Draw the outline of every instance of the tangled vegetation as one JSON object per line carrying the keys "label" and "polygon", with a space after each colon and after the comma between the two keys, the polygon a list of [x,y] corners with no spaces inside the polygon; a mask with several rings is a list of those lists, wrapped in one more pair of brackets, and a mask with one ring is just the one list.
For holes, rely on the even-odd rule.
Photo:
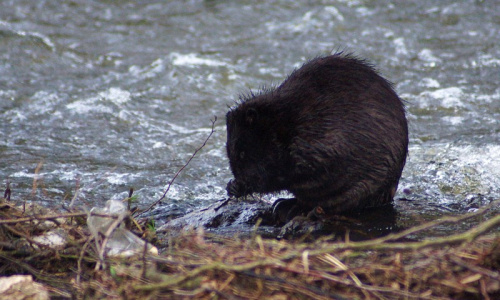
{"label": "tangled vegetation", "polygon": [[[0,275],[5,276],[16,274],[29,274],[55,297],[81,299],[95,298],[154,299],[170,298],[229,299],[434,299],[499,299],[500,292],[500,234],[493,229],[500,225],[500,215],[494,216],[467,231],[444,237],[429,238],[419,241],[408,241],[405,236],[447,223],[460,222],[467,218],[482,216],[489,209],[485,208],[475,213],[460,217],[448,217],[376,239],[358,242],[342,241],[327,237],[309,243],[262,238],[258,234],[250,238],[224,237],[207,234],[202,229],[158,237],[145,225],[129,216],[123,220],[137,235],[160,246],[160,253],[156,255],[145,250],[128,257],[102,255],[102,246],[105,236],[95,237],[86,226],[87,213],[79,212],[59,214],[34,206],[17,207],[4,199],[0,205]],[[67,239],[63,246],[50,246],[35,238],[57,229]]]}

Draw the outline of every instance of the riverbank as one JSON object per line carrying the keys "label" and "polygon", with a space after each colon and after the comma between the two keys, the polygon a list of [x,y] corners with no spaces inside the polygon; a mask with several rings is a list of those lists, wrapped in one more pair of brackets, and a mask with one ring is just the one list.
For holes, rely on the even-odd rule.
{"label": "riverbank", "polygon": [[[54,298],[67,298],[80,299],[93,298],[160,299],[164,298],[229,299],[294,299],[298,298],[337,299],[497,299],[500,295],[500,232],[490,232],[500,224],[500,215],[490,215],[487,207],[465,216],[443,218],[379,238],[357,242],[325,236],[310,242],[269,239],[256,234],[249,238],[225,237],[205,232],[202,228],[177,232],[156,237],[153,226],[145,220],[135,220],[129,217],[123,218],[127,228],[143,239],[157,246],[160,251],[157,255],[145,250],[138,251],[134,256],[109,256],[102,253],[103,236],[96,242],[86,223],[87,212],[56,213],[29,205],[18,207],[3,199],[0,205],[0,272],[1,276],[30,275]],[[407,239],[411,234],[420,233],[438,226],[458,224],[466,219],[477,218],[478,225],[465,231],[442,237],[429,237],[418,241]],[[49,246],[36,238],[50,231],[59,231],[66,239],[65,245]]]}

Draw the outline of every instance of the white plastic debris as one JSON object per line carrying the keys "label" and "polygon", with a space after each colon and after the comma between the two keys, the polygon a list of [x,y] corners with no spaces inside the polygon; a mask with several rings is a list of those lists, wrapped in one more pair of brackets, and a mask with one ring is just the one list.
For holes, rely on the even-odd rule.
{"label": "white plastic debris", "polygon": [[[141,239],[125,228],[123,221],[128,213],[126,206],[120,200],[107,200],[105,208],[99,208],[95,207],[91,209],[90,213],[87,220],[87,224],[91,232],[97,240],[106,240],[104,239],[98,239],[99,235],[105,237],[109,235],[106,245],[105,244],[107,256],[122,256],[126,257],[141,253],[144,251],[145,241]],[[149,244],[148,243],[147,248],[149,253],[154,254],[158,254],[157,248]],[[97,216],[92,214],[107,215],[105,216]]]}
{"label": "white plastic debris", "polygon": [[[117,200],[108,200],[104,208],[93,207],[91,210],[87,220],[87,224],[92,234],[96,237],[100,234],[105,235],[108,230],[116,221],[120,223],[115,227],[120,228],[124,228],[123,220],[127,214],[127,210],[125,206],[121,201]],[[106,215],[104,216],[97,216],[92,214]]]}

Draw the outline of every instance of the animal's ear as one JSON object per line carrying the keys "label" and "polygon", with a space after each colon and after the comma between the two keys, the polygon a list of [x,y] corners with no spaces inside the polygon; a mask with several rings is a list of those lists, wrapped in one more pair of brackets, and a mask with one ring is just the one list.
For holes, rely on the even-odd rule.
{"label": "animal's ear", "polygon": [[257,110],[253,108],[248,108],[245,115],[245,120],[248,125],[254,125],[257,121],[259,116]]}

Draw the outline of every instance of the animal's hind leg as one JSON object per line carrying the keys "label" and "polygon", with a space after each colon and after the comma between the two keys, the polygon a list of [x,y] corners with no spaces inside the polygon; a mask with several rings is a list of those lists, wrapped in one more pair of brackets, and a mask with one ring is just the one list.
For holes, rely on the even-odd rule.
{"label": "animal's hind leg", "polygon": [[[380,199],[383,195],[386,197],[391,195],[383,192],[376,192],[377,188],[373,182],[365,180],[358,182],[353,185],[346,191],[340,194],[334,195],[330,197],[326,195],[319,199],[310,198],[306,196],[297,197],[297,205],[308,206],[313,203],[322,208],[329,213],[341,213],[358,210],[367,207],[379,206],[384,203],[376,204],[379,202],[384,202]],[[384,201],[387,203],[391,201]]]}

